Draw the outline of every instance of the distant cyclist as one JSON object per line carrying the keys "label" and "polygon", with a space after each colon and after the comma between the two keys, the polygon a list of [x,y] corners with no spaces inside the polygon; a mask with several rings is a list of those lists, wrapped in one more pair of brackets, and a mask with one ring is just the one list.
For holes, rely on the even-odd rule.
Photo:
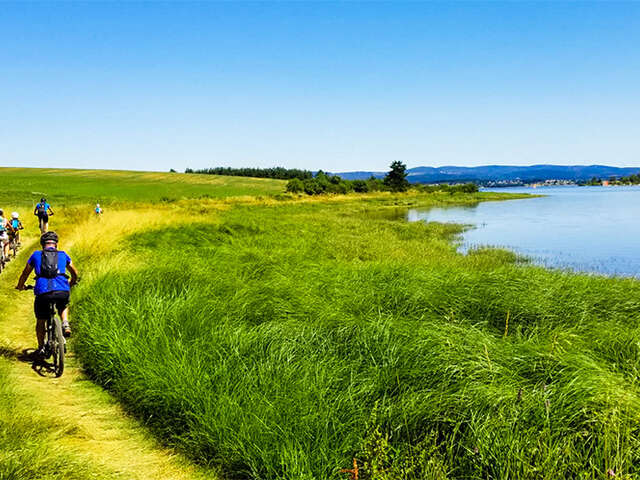
{"label": "distant cyclist", "polygon": [[[29,259],[18,281],[16,289],[25,290],[25,283],[33,270],[36,274],[34,310],[36,318],[36,333],[38,345],[38,356],[43,354],[46,321],[49,316],[49,304],[54,303],[62,321],[63,335],[68,338],[71,334],[68,318],[68,310],[70,287],[77,283],[78,273],[73,265],[70,257],[66,252],[57,250],[58,236],[55,232],[46,232],[41,237],[40,241],[42,249],[33,253]],[[66,269],[70,272],[71,280],[67,278]]]}
{"label": "distant cyclist", "polygon": [[9,235],[8,237],[9,229],[9,224],[8,220],[4,217],[4,213],[2,209],[0,209],[0,247],[4,253],[4,257],[7,262],[9,259]]}
{"label": "distant cyclist", "polygon": [[102,208],[101,208],[99,203],[97,203],[94,209],[94,214],[95,212],[96,217],[99,217],[103,212]]}
{"label": "distant cyclist", "polygon": [[24,230],[24,228],[17,212],[13,212],[9,221],[7,225],[7,231],[9,234],[9,247],[14,242],[16,246],[20,246],[20,230]]}
{"label": "distant cyclist", "polygon": [[10,228],[9,231],[9,236],[14,239],[17,245],[20,246],[20,230],[24,229],[23,225],[19,219],[19,215],[18,212],[12,212],[12,217],[9,223]]}
{"label": "distant cyclist", "polygon": [[37,215],[39,219],[39,225],[41,234],[47,232],[48,228],[49,215],[53,215],[54,213],[51,208],[50,204],[47,203],[46,198],[42,197],[40,201],[35,207],[34,211],[34,215]]}

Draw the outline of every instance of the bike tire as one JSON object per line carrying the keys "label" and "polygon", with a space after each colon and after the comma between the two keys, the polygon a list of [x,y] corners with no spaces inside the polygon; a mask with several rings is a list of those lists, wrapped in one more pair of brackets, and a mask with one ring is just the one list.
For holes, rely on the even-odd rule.
{"label": "bike tire", "polygon": [[52,349],[54,369],[55,376],[59,377],[63,374],[64,370],[65,342],[62,330],[61,322],[59,318],[55,317],[54,320],[54,329],[52,341]]}

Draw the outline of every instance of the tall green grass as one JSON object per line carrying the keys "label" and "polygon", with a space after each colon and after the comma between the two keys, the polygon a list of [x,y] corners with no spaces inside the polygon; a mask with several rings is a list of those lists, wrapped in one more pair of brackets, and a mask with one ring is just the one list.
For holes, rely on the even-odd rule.
{"label": "tall green grass", "polygon": [[[456,253],[452,240],[461,227],[438,224],[407,223],[363,208],[363,202],[329,203],[234,208],[214,221],[138,234],[122,245],[122,250],[142,260],[136,270],[114,271],[79,287],[73,312],[77,335],[74,346],[92,377],[113,391],[162,438],[204,463],[222,466],[232,478],[279,479],[339,479],[338,469],[350,467],[355,456],[365,468],[363,478],[537,479],[578,478],[635,478],[640,472],[640,396],[638,391],[640,282],[555,272],[523,264],[514,255],[498,250],[478,250],[465,257]],[[89,252],[76,251],[76,264],[92,262]]]}

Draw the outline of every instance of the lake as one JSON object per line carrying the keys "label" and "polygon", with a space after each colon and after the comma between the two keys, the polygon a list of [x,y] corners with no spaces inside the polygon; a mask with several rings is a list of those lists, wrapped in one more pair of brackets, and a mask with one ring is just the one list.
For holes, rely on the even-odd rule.
{"label": "lake", "polygon": [[475,206],[436,208],[425,210],[413,209],[406,214],[409,221],[433,221],[466,224],[471,226],[462,236],[460,245],[461,251],[480,246],[491,246],[509,249],[528,257],[534,262],[549,267],[611,275],[640,277],[640,187],[587,187],[563,186],[558,187],[486,189],[491,191],[540,194],[546,197],[496,202],[482,202]]}

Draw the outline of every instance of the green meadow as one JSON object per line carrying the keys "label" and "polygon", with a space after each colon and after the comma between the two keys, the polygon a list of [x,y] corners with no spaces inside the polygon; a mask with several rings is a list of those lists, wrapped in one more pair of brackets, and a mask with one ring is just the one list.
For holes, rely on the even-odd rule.
{"label": "green meadow", "polygon": [[253,196],[275,194],[284,191],[285,181],[239,177],[220,177],[220,176],[174,173],[90,170],[50,169],[6,168],[0,168],[4,186],[0,191],[0,205],[35,205],[43,195],[55,206],[69,206],[86,203],[93,204],[97,202],[106,205],[128,202],[173,202],[182,199],[235,197],[249,195]]}
{"label": "green meadow", "polygon": [[[59,174],[68,197],[51,198],[52,205],[92,199],[90,185],[109,193],[115,207],[98,220],[88,217],[79,207],[57,217],[83,279],[73,296],[74,351],[93,380],[111,392],[162,441],[229,479],[340,479],[356,459],[361,479],[479,479],[638,478],[640,467],[640,393],[638,387],[640,352],[640,282],[542,269],[504,250],[480,249],[465,256],[456,252],[456,238],[464,226],[404,222],[406,207],[470,203],[515,198],[496,194],[422,193],[331,196],[313,199],[282,195],[282,184],[259,180],[255,198],[234,200],[222,197],[248,194],[231,178],[218,178],[220,193],[211,184],[157,185],[145,174],[127,173],[132,179],[119,182],[94,171],[95,178]],[[33,185],[56,181],[53,173],[33,172]],[[172,202],[160,200],[173,190]],[[166,174],[167,178],[184,179],[181,174]]]}

